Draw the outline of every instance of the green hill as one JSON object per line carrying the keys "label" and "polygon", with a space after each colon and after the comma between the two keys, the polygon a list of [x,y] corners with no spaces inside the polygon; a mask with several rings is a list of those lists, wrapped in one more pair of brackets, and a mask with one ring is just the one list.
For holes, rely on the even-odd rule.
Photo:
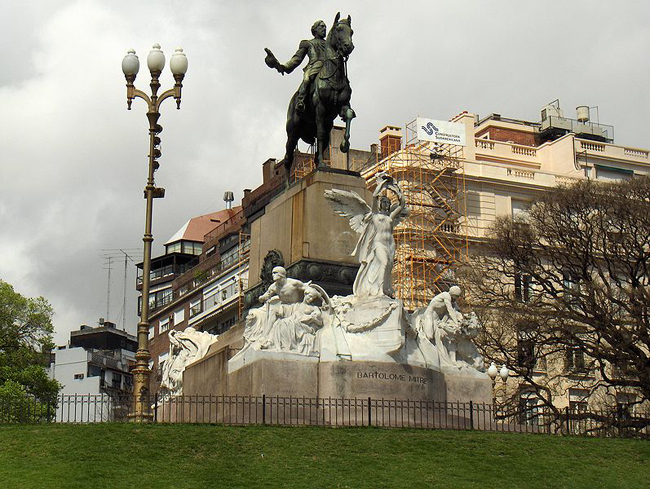
{"label": "green hill", "polygon": [[[47,488],[88,487],[127,488],[281,487],[302,488],[412,488],[430,487],[453,488],[553,488],[650,487],[650,443],[642,440],[602,439],[461,431],[388,430],[368,428],[327,428],[227,427],[207,425],[135,425],[129,424],[53,425],[0,425],[0,488]],[[145,455],[145,461],[139,462],[138,451]]]}

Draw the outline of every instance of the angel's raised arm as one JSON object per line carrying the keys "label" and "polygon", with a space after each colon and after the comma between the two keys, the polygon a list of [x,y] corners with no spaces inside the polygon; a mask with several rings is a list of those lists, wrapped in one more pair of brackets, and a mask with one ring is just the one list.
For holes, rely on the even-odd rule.
{"label": "angel's raised arm", "polygon": [[406,202],[403,193],[397,184],[393,184],[390,188],[394,191],[398,198],[398,205],[393,210],[390,215],[391,219],[396,220],[402,213],[406,207]]}

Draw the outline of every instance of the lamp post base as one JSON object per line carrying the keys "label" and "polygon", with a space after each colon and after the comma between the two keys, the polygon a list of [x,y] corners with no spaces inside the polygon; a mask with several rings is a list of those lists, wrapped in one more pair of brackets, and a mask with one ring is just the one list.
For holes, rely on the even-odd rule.
{"label": "lamp post base", "polygon": [[132,410],[128,417],[131,422],[142,423],[149,423],[153,421],[153,415],[151,407],[151,402],[149,394],[148,383],[150,372],[148,366],[137,365],[132,371],[134,380],[134,389]]}

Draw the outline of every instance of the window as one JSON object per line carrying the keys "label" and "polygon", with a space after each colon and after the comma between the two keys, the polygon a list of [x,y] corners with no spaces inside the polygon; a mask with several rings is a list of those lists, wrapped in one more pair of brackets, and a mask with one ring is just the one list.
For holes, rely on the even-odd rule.
{"label": "window", "polygon": [[621,362],[617,364],[613,363],[611,365],[611,376],[616,379],[622,379],[626,378],[629,374],[628,373],[629,368],[627,363]]}
{"label": "window", "polygon": [[[157,308],[159,308],[172,302],[173,298],[173,291],[170,285],[169,287],[151,292],[149,296],[149,310],[152,311]],[[141,314],[142,299],[139,296],[138,301],[138,314]]]}
{"label": "window", "polygon": [[175,253],[181,252],[181,242],[178,242],[167,245],[166,246],[166,254]]}
{"label": "window", "polygon": [[533,370],[536,364],[534,333],[529,325],[523,325],[518,328],[517,348],[518,362],[519,365],[530,372]]}
{"label": "window", "polygon": [[577,413],[583,413],[587,412],[588,406],[589,391],[586,389],[569,389],[569,408],[572,412]]}
{"label": "window", "polygon": [[159,334],[163,333],[169,329],[170,322],[170,318],[168,317],[164,317],[166,318],[161,319],[159,325]]}
{"label": "window", "polygon": [[190,307],[189,316],[190,318],[195,316],[201,313],[202,311],[202,305],[201,300],[200,298],[190,302]]}
{"label": "window", "polygon": [[179,325],[184,319],[184,313],[185,311],[183,307],[179,309],[177,309],[174,313],[174,325]]}
{"label": "window", "polygon": [[511,198],[511,206],[512,218],[516,220],[521,220],[525,218],[528,212],[530,205],[530,203],[526,201],[513,198]]}
{"label": "window", "polygon": [[572,340],[565,350],[565,367],[568,372],[581,373],[587,373],[588,371],[586,364],[585,359],[584,351],[581,350],[578,344],[577,340]]}
{"label": "window", "polygon": [[80,374],[74,374],[74,379],[76,380],[80,380],[84,379],[84,374],[82,373],[78,373]]}
{"label": "window", "polygon": [[100,367],[98,366],[89,364],[88,366],[87,373],[87,377],[95,377],[100,376],[102,371]]}
{"label": "window", "polygon": [[213,256],[216,252],[216,246],[213,246],[209,248],[206,253],[206,257],[210,257]]}
{"label": "window", "polygon": [[203,244],[194,242],[186,241],[182,241],[181,246],[182,244],[182,252],[186,254],[200,255],[202,252],[202,245]]}
{"label": "window", "polygon": [[515,298],[517,301],[526,303],[530,301],[532,296],[532,284],[533,284],[531,276],[527,274],[515,273]]}
{"label": "window", "polygon": [[589,390],[585,389],[569,389],[569,413],[572,418],[569,422],[569,428],[572,433],[579,434],[584,433],[587,428],[587,420],[582,418],[580,415],[586,413],[588,410],[588,406]]}
{"label": "window", "polygon": [[616,396],[617,412],[618,416],[624,419],[635,415],[637,400],[635,394],[623,393],[618,393]]}
{"label": "window", "polygon": [[539,419],[541,414],[541,410],[539,404],[539,400],[537,396],[534,392],[523,392],[520,396],[519,404],[520,418],[520,422],[523,424],[535,426],[539,424]]}
{"label": "window", "polygon": [[224,269],[227,268],[238,261],[239,257],[239,249],[237,245],[222,254],[221,257],[222,268]]}
{"label": "window", "polygon": [[233,326],[237,321],[237,316],[234,316],[222,322],[219,326],[217,333],[220,334],[224,332]]}
{"label": "window", "polygon": [[112,376],[112,387],[118,389],[122,388],[121,387],[121,380],[122,378],[121,374],[115,373],[113,373]]}
{"label": "window", "polygon": [[600,165],[595,165],[596,169],[596,179],[606,181],[619,181],[628,180],[633,177],[634,173],[632,170],[628,170],[619,168],[611,167]]}
{"label": "window", "polygon": [[580,290],[581,290],[578,278],[574,276],[569,272],[564,272],[563,275],[563,285],[565,301],[572,307],[578,307],[580,303]]}
{"label": "window", "polygon": [[156,292],[156,307],[161,307],[172,302],[173,298],[173,292],[170,286],[170,288],[160,291]]}
{"label": "window", "polygon": [[150,325],[149,328],[148,338],[151,339],[153,338],[154,334],[154,326],[152,325]]}

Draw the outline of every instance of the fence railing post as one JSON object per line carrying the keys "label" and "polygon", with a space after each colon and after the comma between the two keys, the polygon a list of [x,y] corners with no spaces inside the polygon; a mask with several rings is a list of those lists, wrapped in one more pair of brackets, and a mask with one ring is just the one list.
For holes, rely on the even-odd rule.
{"label": "fence railing post", "polygon": [[569,411],[569,406],[566,406],[565,411],[566,419],[566,423],[567,435],[569,435],[571,430],[570,426]]}
{"label": "fence railing post", "polygon": [[474,410],[473,401],[471,400],[469,401],[470,415],[470,429],[474,430]]}
{"label": "fence railing post", "polygon": [[371,398],[369,395],[368,400],[368,426],[372,426],[372,422],[371,403]]}
{"label": "fence railing post", "polygon": [[264,393],[262,396],[262,424],[265,425],[266,423],[266,397]]}
{"label": "fence railing post", "polygon": [[156,392],[154,396],[154,423],[157,423],[158,419],[158,392]]}

